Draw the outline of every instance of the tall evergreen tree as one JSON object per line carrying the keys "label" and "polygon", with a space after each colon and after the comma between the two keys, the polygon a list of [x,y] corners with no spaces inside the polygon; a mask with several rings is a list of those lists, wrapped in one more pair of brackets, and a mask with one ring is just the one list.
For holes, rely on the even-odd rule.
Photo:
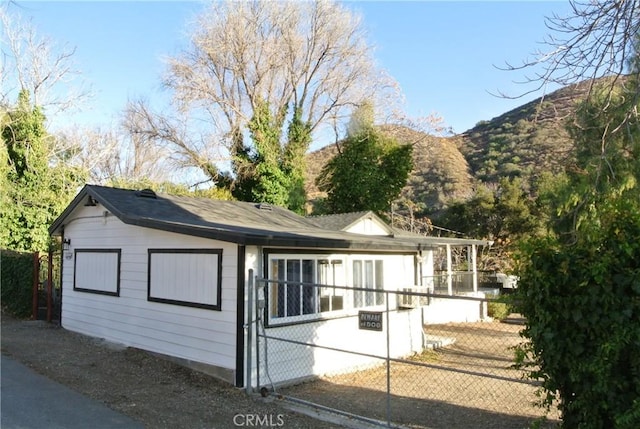
{"label": "tall evergreen tree", "polygon": [[312,137],[312,126],[310,122],[303,120],[300,109],[295,108],[288,129],[288,142],[284,149],[282,165],[283,172],[289,178],[288,195],[288,207],[289,209],[302,214],[305,212],[305,206],[307,198],[305,187],[306,157],[306,153],[311,143]]}
{"label": "tall evergreen tree", "polygon": [[575,120],[568,127],[574,141],[576,157],[575,163],[567,167],[567,184],[557,191],[556,199],[552,203],[551,212],[556,232],[571,239],[584,223],[598,222],[599,208],[613,199],[640,199],[640,117],[628,113],[640,110],[640,100],[633,99],[634,87],[639,86],[635,78],[629,78],[624,86],[618,87],[613,91],[606,87],[596,87],[592,97],[578,106]]}
{"label": "tall evergreen tree", "polygon": [[234,168],[238,174],[232,187],[234,198],[246,201],[264,202],[284,207],[302,214],[306,201],[306,193],[304,187],[305,155],[311,141],[311,128],[309,123],[302,120],[299,111],[295,109],[289,121],[288,131],[285,142],[280,134],[286,118],[286,110],[273,115],[266,101],[262,101],[248,125],[253,147],[245,146],[239,138],[239,148],[236,152]]}
{"label": "tall evergreen tree", "polygon": [[336,213],[370,210],[381,214],[389,210],[392,202],[398,197],[408,178],[413,166],[412,145],[400,145],[393,139],[380,133],[372,124],[372,116],[367,113],[372,107],[366,104],[354,116],[349,127],[350,134],[344,141],[340,152],[326,164],[318,177],[317,182],[320,190],[327,192],[326,206],[329,212]]}
{"label": "tall evergreen tree", "polygon": [[[280,141],[282,125],[286,111],[277,112],[276,116],[272,114],[266,101],[262,101],[258,104],[253,117],[248,126],[254,146],[251,163],[251,174],[250,178],[252,185],[249,190],[251,196],[249,201],[264,202],[286,207],[288,200],[288,180],[281,168],[282,160],[282,150]],[[245,179],[240,176],[240,180]]]}

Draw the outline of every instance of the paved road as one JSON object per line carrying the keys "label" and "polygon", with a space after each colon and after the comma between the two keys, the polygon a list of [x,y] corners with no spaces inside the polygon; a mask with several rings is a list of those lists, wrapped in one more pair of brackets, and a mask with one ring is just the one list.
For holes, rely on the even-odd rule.
{"label": "paved road", "polygon": [[107,407],[103,404],[82,395],[35,372],[9,357],[2,355],[1,359],[0,396],[0,428],[5,429],[85,429],[89,428],[102,429],[143,429],[143,425]]}

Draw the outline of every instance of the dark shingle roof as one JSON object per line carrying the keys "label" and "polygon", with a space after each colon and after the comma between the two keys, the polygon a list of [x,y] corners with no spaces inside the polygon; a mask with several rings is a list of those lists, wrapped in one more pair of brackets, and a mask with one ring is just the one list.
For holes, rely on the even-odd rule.
{"label": "dark shingle roof", "polygon": [[77,207],[91,197],[126,224],[134,225],[190,235],[249,245],[319,248],[341,248],[348,249],[408,251],[429,246],[428,240],[400,239],[354,234],[323,227],[311,218],[305,218],[283,208],[246,202],[215,200],[204,198],[158,194],[156,198],[136,191],[92,185],[86,185],[49,229],[52,235],[60,234],[64,225],[70,221],[69,217]]}

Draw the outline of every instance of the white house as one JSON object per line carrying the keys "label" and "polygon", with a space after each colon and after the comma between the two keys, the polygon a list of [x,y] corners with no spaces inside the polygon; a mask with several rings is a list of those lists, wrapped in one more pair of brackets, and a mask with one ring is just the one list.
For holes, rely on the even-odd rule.
{"label": "white house", "polygon": [[[391,345],[394,355],[401,356],[424,348],[422,328],[425,318],[419,305],[403,305],[403,297],[379,291],[426,290],[434,273],[434,251],[462,245],[472,249],[471,277],[475,279],[475,247],[489,244],[485,241],[415,236],[396,232],[371,212],[306,218],[284,209],[263,204],[214,200],[86,185],[50,228],[50,234],[62,237],[63,249],[61,326],[69,330],[165,355],[206,371],[237,386],[255,386],[258,369],[256,344],[250,335],[258,328],[257,318],[270,336],[291,338],[301,343],[325,339],[337,348],[346,343],[353,347],[355,333],[360,334],[362,355],[380,353],[375,331],[360,331],[354,320],[362,310],[390,309],[389,316],[398,326],[404,323],[406,335],[395,335]],[[282,344],[269,348],[272,377],[281,382],[348,369],[354,362],[333,359],[325,349],[295,349]]]}

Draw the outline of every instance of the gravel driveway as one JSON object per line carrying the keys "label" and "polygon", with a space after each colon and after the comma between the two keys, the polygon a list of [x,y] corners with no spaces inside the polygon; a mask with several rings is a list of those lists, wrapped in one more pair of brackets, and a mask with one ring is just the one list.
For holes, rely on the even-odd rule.
{"label": "gravel driveway", "polygon": [[[522,379],[522,372],[511,368],[513,361],[513,347],[522,341],[519,335],[522,325],[496,322],[454,323],[425,326],[430,339],[446,345],[410,358],[422,365],[414,365],[408,362],[392,362],[390,370],[391,398],[387,404],[387,373],[385,365],[348,374],[325,377],[319,380],[281,389],[283,394],[380,420],[385,420],[388,405],[392,421],[413,428],[445,429],[466,428],[501,429],[527,428],[544,415],[544,410],[534,404],[538,399],[535,386]],[[540,425],[541,428],[553,428],[559,423],[557,409],[548,414],[548,420]]]}
{"label": "gravel driveway", "polygon": [[[274,427],[309,429],[319,429],[339,427],[283,408],[278,403],[247,395],[242,390],[232,387],[213,378],[136,349],[115,347],[105,342],[67,331],[41,321],[20,321],[2,313],[1,328],[1,351],[38,372],[91,398],[101,401],[111,408],[124,414],[144,424],[148,428],[195,428]],[[37,404],[24,404],[35,407],[33,412],[38,412]],[[265,424],[256,425],[259,420]]]}
{"label": "gravel driveway", "polygon": [[[144,424],[147,428],[202,428],[273,427],[315,429],[335,428],[340,426],[300,414],[283,407],[281,401],[246,395],[244,391],[230,386],[211,377],[137,349],[117,347],[109,343],[71,332],[41,321],[20,321],[2,313],[1,351],[36,371]],[[456,324],[432,326],[432,334],[442,338],[456,338],[455,343],[436,352],[426,352],[421,357],[427,363],[444,369],[424,368],[406,364],[393,364],[392,369],[392,420],[408,427],[437,429],[474,428],[514,429],[528,427],[542,411],[531,406],[533,386],[499,380],[500,376],[513,377],[505,367],[509,362],[509,352],[502,347],[502,353],[488,352],[485,348],[496,338],[515,344],[519,327],[485,323],[481,324]],[[343,376],[324,379],[280,390],[286,395],[313,401],[333,408],[384,420],[386,407],[386,370],[375,368]],[[447,367],[464,368],[476,371],[492,368],[494,380],[447,371]],[[553,427],[557,421],[552,419],[545,427]]]}

